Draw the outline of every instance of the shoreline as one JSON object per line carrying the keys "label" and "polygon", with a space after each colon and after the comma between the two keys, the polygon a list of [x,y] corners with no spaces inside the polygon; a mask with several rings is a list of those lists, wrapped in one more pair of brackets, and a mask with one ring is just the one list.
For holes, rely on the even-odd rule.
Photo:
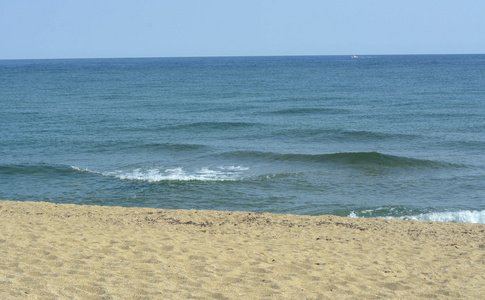
{"label": "shoreline", "polygon": [[369,219],[329,216],[285,215],[266,213],[156,209],[29,202],[0,201],[0,298],[7,298],[136,299],[208,299],[274,298],[280,299],[373,298],[482,298],[485,294],[485,224],[467,223],[448,223],[383,219]]}

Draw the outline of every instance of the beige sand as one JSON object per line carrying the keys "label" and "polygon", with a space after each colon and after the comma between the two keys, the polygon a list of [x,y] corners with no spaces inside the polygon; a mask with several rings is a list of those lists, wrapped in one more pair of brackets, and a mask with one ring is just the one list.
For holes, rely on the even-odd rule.
{"label": "beige sand", "polygon": [[239,212],[193,211],[66,205],[43,203],[0,201],[0,299],[291,299],[367,299],[371,298],[400,299],[428,298],[451,299],[485,299],[485,224],[454,224],[410,221],[357,219],[328,216],[315,217],[292,215],[260,214]]}

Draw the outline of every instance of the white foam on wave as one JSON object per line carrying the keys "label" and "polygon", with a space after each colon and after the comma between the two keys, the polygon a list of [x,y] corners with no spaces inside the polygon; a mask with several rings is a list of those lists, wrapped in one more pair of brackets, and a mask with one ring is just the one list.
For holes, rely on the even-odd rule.
{"label": "white foam on wave", "polygon": [[355,218],[359,218],[355,212],[353,210],[347,217]]}
{"label": "white foam on wave", "polygon": [[71,170],[72,169],[76,171],[83,172],[93,173],[93,172],[87,169],[81,168],[75,166],[71,166]]}
{"label": "white foam on wave", "polygon": [[[476,211],[460,210],[461,211],[445,212],[437,212],[425,213],[416,215],[396,217],[390,216],[385,216],[380,218],[389,219],[411,220],[426,221],[440,222],[459,223],[478,223],[485,224],[485,210],[480,211]],[[349,217],[358,218],[359,216],[353,211],[347,216]]]}
{"label": "white foam on wave", "polygon": [[225,166],[223,167],[219,167],[219,169],[231,171],[245,171],[250,169],[248,167],[238,166]]}
{"label": "white foam on wave", "polygon": [[235,181],[241,178],[241,172],[247,170],[248,168],[237,166],[232,166],[228,167],[221,167],[213,169],[207,168],[203,168],[191,171],[185,169],[180,167],[165,169],[154,168],[150,169],[136,169],[132,171],[119,171],[103,173],[103,175],[109,176],[113,176],[122,180],[136,180],[149,182],[172,181]]}
{"label": "white foam on wave", "polygon": [[123,180],[136,180],[149,182],[172,181],[235,181],[241,178],[243,172],[248,170],[249,168],[242,166],[222,166],[215,168],[202,168],[194,170],[187,170],[181,167],[162,169],[164,168],[139,168],[129,171],[121,170],[106,172],[100,172],[74,166],[71,166],[72,169],[77,171],[95,174],[99,174],[103,176],[114,177]]}
{"label": "white foam on wave", "polygon": [[479,211],[469,211],[461,210],[463,211],[447,212],[438,212],[426,213],[413,216],[408,216],[400,217],[400,219],[407,220],[432,221],[441,222],[469,223],[480,223],[485,224],[485,210]]}

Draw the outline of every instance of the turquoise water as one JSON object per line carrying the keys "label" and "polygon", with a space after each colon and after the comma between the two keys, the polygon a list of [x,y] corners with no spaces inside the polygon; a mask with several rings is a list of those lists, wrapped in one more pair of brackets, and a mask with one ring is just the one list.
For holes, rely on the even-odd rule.
{"label": "turquoise water", "polygon": [[39,60],[0,60],[0,198],[8,200],[166,208],[232,210],[318,215],[323,214],[363,217],[386,217],[454,222],[485,222],[485,55],[428,55],[424,56],[329,56],[107,59]]}

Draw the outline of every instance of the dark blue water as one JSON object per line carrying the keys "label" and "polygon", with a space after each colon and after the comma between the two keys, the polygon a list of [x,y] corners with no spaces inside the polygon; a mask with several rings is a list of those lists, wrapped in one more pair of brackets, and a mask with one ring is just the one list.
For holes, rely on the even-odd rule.
{"label": "dark blue water", "polygon": [[44,60],[0,60],[0,199],[86,204],[168,208],[230,210],[318,215],[325,214],[365,217],[388,217],[455,222],[485,222],[485,55],[428,55],[424,56],[362,56],[355,58],[344,56],[188,58]]}

